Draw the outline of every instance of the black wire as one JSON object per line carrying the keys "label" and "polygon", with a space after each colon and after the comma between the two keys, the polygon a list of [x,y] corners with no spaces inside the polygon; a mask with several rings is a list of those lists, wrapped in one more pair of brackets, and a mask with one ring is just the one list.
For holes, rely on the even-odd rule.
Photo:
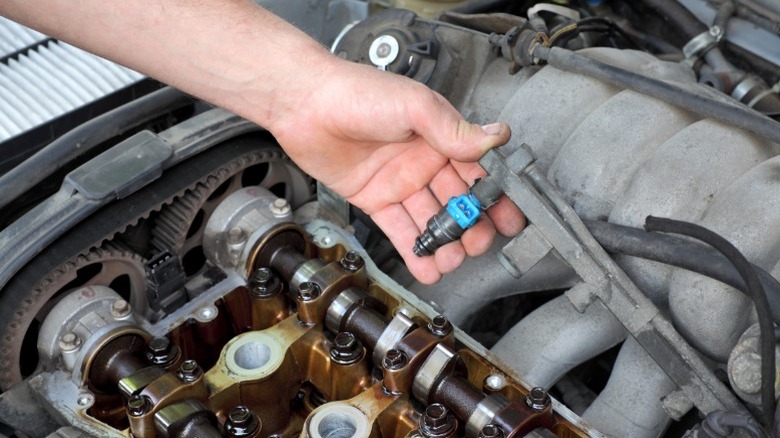
{"label": "black wire", "polygon": [[755,270],[741,252],[723,237],[701,226],[691,223],[669,219],[647,216],[644,228],[650,231],[679,234],[695,238],[710,245],[731,261],[744,280],[748,287],[749,294],[755,305],[760,331],[761,377],[761,406],[767,430],[773,430],[774,425],[775,403],[774,393],[776,372],[775,367],[775,339],[774,328],[765,291]]}
{"label": "black wire", "polygon": [[[748,295],[747,285],[732,263],[719,252],[707,245],[682,237],[667,234],[649,233],[645,230],[599,221],[584,220],[585,225],[593,236],[608,252],[646,259],[677,267],[706,276],[731,286]],[[752,265],[758,274],[767,296],[770,310],[774,321],[780,322],[780,282],[760,267]],[[779,326],[776,330],[776,338],[780,338]]]}

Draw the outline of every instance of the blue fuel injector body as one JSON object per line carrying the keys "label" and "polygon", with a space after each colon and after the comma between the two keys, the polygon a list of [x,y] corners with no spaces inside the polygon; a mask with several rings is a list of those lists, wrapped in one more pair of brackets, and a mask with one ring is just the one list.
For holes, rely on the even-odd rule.
{"label": "blue fuel injector body", "polygon": [[446,244],[460,239],[464,232],[476,224],[483,210],[495,204],[502,192],[490,181],[486,179],[478,180],[469,189],[468,193],[450,199],[442,209],[427,222],[426,229],[416,240],[413,249],[414,254],[420,257],[434,254],[437,249]]}

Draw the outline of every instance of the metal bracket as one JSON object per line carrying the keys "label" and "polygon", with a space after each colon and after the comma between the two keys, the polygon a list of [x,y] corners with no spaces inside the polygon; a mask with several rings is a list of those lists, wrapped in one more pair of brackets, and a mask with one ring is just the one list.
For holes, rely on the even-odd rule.
{"label": "metal bracket", "polygon": [[510,144],[490,151],[479,161],[494,183],[500,186],[514,203],[522,208],[523,213],[564,261],[570,265],[594,294],[624,325],[629,332],[696,406],[704,415],[716,410],[732,410],[748,412],[735,396],[719,381],[693,348],[688,344],[656,307],[637,287],[591,235],[577,214],[535,165],[533,155],[528,147]]}

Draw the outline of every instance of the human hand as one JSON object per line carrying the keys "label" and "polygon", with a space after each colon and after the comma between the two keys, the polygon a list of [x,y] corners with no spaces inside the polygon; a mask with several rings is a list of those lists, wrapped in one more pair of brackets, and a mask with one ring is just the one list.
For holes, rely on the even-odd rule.
{"label": "human hand", "polygon": [[490,149],[505,143],[511,134],[506,124],[494,124],[482,127],[469,123],[440,95],[421,84],[406,78],[332,57],[296,100],[285,95],[285,107],[275,109],[271,131],[293,160],[304,170],[366,212],[385,233],[400,253],[412,274],[423,283],[434,283],[444,274],[457,268],[467,255],[474,256],[484,253],[490,246],[497,230],[505,235],[517,234],[525,225],[525,219],[513,203],[506,199],[491,207],[486,217],[464,233],[461,240],[441,247],[433,257],[416,257],[412,251],[415,238],[424,230],[428,219],[440,210],[450,197],[465,193],[475,179],[484,175],[482,168],[474,162]]}

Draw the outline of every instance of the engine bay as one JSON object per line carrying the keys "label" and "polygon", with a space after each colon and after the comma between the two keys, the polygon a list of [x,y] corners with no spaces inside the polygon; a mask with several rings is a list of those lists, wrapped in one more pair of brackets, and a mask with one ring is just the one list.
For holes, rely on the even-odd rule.
{"label": "engine bay", "polygon": [[[336,56],[414,79],[441,93],[472,123],[508,122],[512,140],[479,159],[487,174],[473,184],[455,213],[445,205],[422,232],[414,253],[426,257],[464,233],[457,210],[477,217],[503,194],[523,211],[529,225],[517,236],[498,238],[487,255],[470,259],[435,285],[416,283],[385,236],[366,215],[300,170],[261,126],[163,87],[78,126],[40,151],[43,156],[80,135],[88,146],[56,171],[37,172],[32,157],[2,175],[13,195],[3,197],[0,280],[0,387],[0,431],[14,437],[426,437],[666,437],[775,436],[777,385],[775,322],[780,317],[778,163],[780,99],[780,7],[764,0],[606,1],[394,1],[389,3],[333,0],[300,5],[259,2],[289,20],[305,24]],[[104,124],[124,126],[121,132],[102,137],[92,132]],[[40,173],[27,185],[16,176]]]}

